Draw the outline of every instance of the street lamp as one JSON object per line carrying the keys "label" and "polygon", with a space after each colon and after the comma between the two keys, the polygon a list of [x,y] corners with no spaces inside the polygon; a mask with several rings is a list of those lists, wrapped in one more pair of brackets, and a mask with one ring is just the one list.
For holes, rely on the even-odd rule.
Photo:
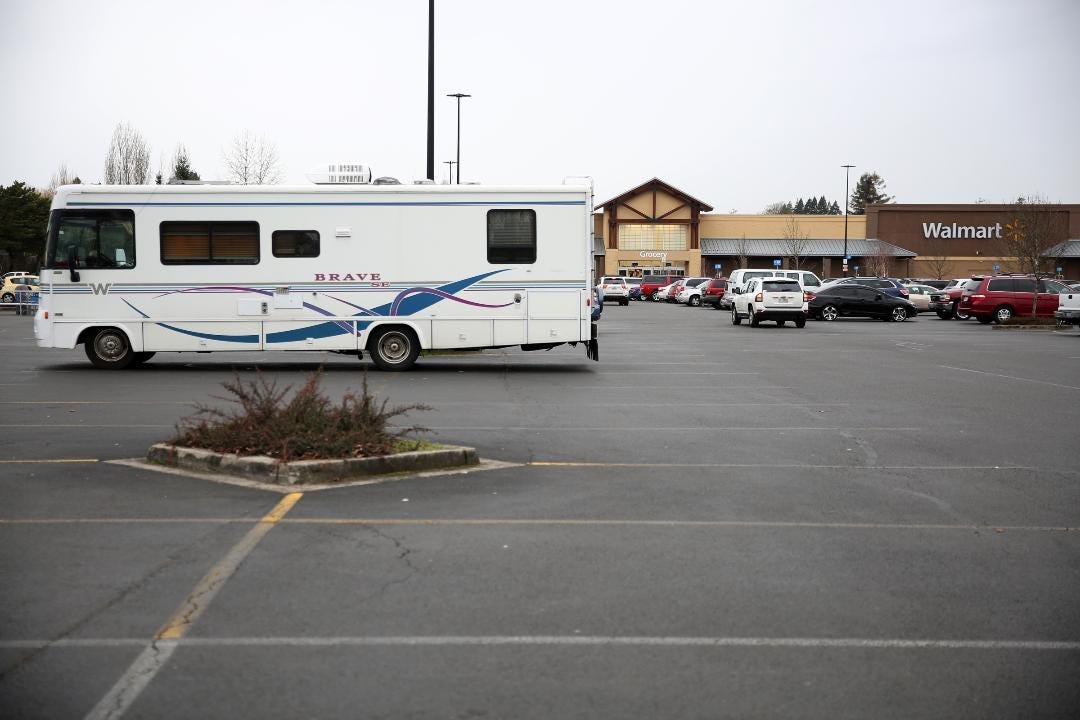
{"label": "street lamp", "polygon": [[435,122],[434,93],[434,40],[435,36],[434,21],[435,4],[433,0],[429,0],[428,47],[428,78],[427,99],[428,103],[427,122],[427,151],[426,168],[427,178],[433,181],[435,180],[434,149],[435,141],[434,126]]}
{"label": "street lamp", "polygon": [[460,184],[460,113],[460,102],[462,98],[472,97],[471,95],[462,93],[455,93],[451,94],[447,94],[447,97],[452,97],[457,99],[457,158],[456,163],[458,166],[458,184]]}
{"label": "street lamp", "polygon": [[841,166],[846,169],[845,192],[844,233],[843,264],[844,268],[843,272],[845,277],[847,276],[846,268],[848,260],[848,216],[850,200],[849,193],[849,186],[850,170],[855,165],[846,164]]}
{"label": "street lamp", "polygon": [[453,166],[458,163],[452,160],[450,161],[444,161],[443,164],[447,164],[449,167],[449,174],[450,172],[449,180],[450,184],[453,184]]}

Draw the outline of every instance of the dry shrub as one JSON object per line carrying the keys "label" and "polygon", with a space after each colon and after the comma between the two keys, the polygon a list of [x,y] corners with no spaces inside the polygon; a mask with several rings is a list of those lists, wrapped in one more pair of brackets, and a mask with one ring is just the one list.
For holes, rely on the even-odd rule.
{"label": "dry shrub", "polygon": [[297,391],[288,397],[291,385],[279,390],[277,382],[257,373],[255,381],[246,382],[237,376],[222,385],[230,396],[215,398],[233,403],[232,407],[222,409],[198,404],[196,414],[181,421],[170,444],[244,455],[265,455],[283,461],[377,456],[394,453],[395,444],[409,435],[427,429],[417,426],[392,431],[388,427],[389,420],[413,410],[430,410],[428,406],[417,404],[388,408],[386,399],[380,402],[369,393],[366,371],[359,395],[348,389],[338,405],[320,393],[321,368],[310,376]]}

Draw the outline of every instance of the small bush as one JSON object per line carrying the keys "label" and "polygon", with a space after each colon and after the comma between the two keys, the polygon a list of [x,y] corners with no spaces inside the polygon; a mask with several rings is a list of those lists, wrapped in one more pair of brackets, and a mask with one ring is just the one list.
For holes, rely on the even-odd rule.
{"label": "small bush", "polygon": [[238,376],[222,385],[230,396],[216,398],[234,403],[234,407],[224,409],[196,404],[196,414],[181,421],[170,444],[244,455],[265,455],[282,461],[378,456],[399,452],[408,435],[427,429],[416,425],[395,432],[388,429],[388,421],[413,410],[429,410],[428,406],[417,404],[387,408],[387,400],[379,402],[369,392],[365,371],[360,394],[347,390],[339,405],[319,392],[322,373],[321,369],[312,374],[299,389],[287,399],[291,386],[279,390],[276,381],[269,380],[259,373],[254,381],[245,382]]}

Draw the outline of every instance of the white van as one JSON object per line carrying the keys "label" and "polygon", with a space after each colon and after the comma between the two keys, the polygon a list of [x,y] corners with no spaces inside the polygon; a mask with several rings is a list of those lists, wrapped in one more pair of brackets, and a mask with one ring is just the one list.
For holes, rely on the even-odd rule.
{"label": "white van", "polygon": [[731,272],[728,278],[728,288],[719,304],[720,309],[731,309],[736,287],[740,291],[744,291],[747,283],[751,278],[766,277],[788,277],[798,280],[804,289],[816,290],[821,285],[821,281],[813,272],[802,270],[768,269],[736,269]]}

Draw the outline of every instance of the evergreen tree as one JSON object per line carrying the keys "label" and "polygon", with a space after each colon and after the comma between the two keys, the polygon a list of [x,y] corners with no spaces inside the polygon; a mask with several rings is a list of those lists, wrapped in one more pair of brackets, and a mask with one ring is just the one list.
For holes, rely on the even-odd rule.
{"label": "evergreen tree", "polygon": [[794,207],[790,201],[778,202],[770,204],[764,209],[763,214],[772,215],[781,215],[792,214],[794,211]]}
{"label": "evergreen tree", "polygon": [[842,214],[841,210],[837,202],[833,201],[829,209],[829,214],[838,215]]}
{"label": "evergreen tree", "polygon": [[800,197],[797,201],[793,209],[795,214],[805,214],[805,205],[804,200]]}
{"label": "evergreen tree", "polygon": [[822,195],[818,201],[818,214],[823,215],[829,214],[829,205],[824,195]]}
{"label": "evergreen tree", "polygon": [[818,214],[818,207],[817,198],[811,197],[806,203],[804,207],[804,213],[811,215]]}
{"label": "evergreen tree", "polygon": [[888,203],[892,201],[893,197],[883,193],[887,183],[875,172],[868,172],[861,176],[851,196],[851,214],[860,215],[865,214],[867,205]]}
{"label": "evergreen tree", "polygon": [[50,199],[19,180],[6,187],[0,185],[0,253],[6,253],[17,268],[28,270],[32,269],[29,259],[40,255],[44,248],[45,234],[50,208]]}
{"label": "evergreen tree", "polygon": [[169,182],[173,183],[177,181],[197,181],[201,179],[199,175],[191,166],[189,157],[185,146],[182,144],[178,144],[174,160],[172,173]]}

